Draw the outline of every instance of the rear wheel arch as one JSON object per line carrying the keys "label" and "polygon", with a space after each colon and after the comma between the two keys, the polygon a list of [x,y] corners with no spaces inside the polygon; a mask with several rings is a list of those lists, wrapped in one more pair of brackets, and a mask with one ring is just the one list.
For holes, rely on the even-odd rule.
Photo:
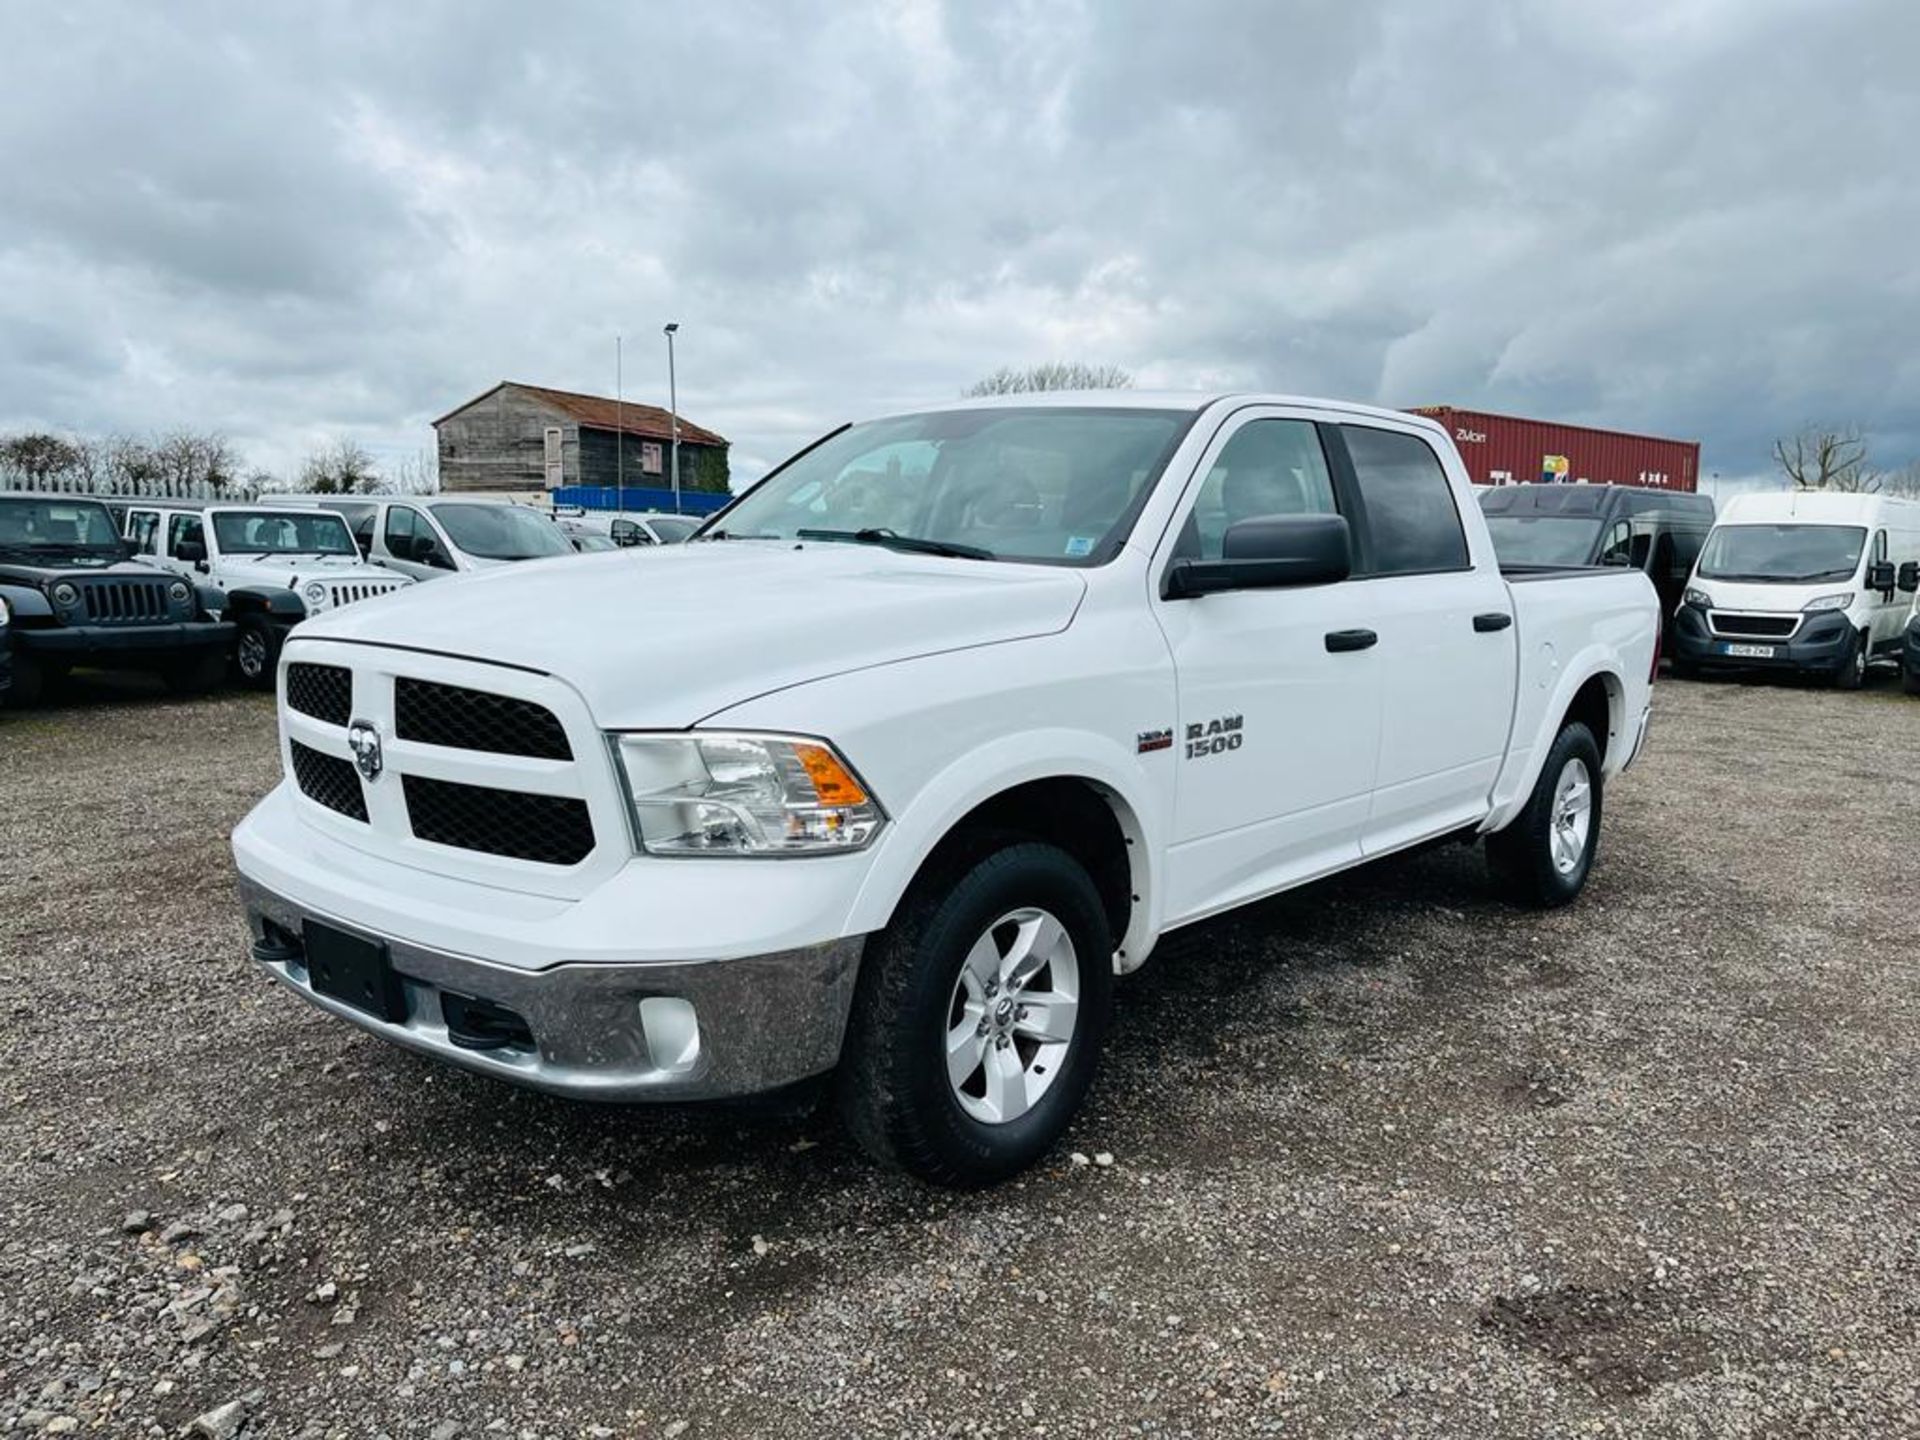
{"label": "rear wheel arch", "polygon": [[1615,746],[1625,739],[1624,691],[1618,676],[1602,670],[1587,678],[1576,691],[1551,733],[1545,737],[1549,744],[1570,723],[1584,723],[1596,742],[1604,766],[1615,753]]}

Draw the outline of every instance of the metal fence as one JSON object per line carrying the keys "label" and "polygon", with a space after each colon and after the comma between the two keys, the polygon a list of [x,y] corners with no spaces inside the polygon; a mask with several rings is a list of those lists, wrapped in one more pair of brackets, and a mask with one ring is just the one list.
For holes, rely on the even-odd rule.
{"label": "metal fence", "polygon": [[16,475],[0,475],[0,492],[23,492],[91,496],[103,498],[131,498],[247,501],[256,497],[257,487],[247,482],[238,480],[217,486],[207,482],[176,481],[163,478],[144,479],[135,481],[103,479],[94,480],[70,475],[52,476],[41,479]]}

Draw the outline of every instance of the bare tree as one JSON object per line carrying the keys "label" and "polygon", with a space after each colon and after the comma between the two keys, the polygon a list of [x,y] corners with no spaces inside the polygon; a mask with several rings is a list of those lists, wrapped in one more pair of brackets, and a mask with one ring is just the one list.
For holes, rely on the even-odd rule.
{"label": "bare tree", "polygon": [[1840,427],[1809,424],[1794,435],[1774,441],[1773,456],[1796,489],[1876,494],[1881,489],[1886,477],[1869,465],[1867,440],[1857,426]]}
{"label": "bare tree", "polygon": [[1920,498],[1920,459],[1915,459],[1899,470],[1882,474],[1879,493],[1910,498]]}
{"label": "bare tree", "polygon": [[1132,388],[1133,378],[1129,372],[1117,366],[1055,361],[1022,368],[1002,367],[962,392],[968,397],[977,397],[1073,390],[1122,389]]}
{"label": "bare tree", "polygon": [[28,432],[0,439],[0,476],[16,485],[33,489],[51,488],[55,482],[69,478],[81,459],[80,447],[73,441],[46,432]]}
{"label": "bare tree", "polygon": [[298,489],[320,494],[375,494],[381,483],[371,455],[353,440],[343,438],[307,457],[300,470]]}
{"label": "bare tree", "polygon": [[172,494],[190,495],[203,490],[216,495],[227,488],[237,476],[237,459],[225,437],[213,432],[202,433],[182,430],[161,437],[149,447],[154,465],[162,481]]}

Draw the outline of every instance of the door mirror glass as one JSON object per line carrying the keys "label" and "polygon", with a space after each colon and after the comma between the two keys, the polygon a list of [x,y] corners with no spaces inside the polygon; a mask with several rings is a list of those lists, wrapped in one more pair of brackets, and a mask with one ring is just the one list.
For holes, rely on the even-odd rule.
{"label": "door mirror glass", "polygon": [[1895,566],[1890,562],[1882,560],[1870,563],[1866,570],[1866,588],[1877,591],[1890,592],[1895,588],[1896,576]]}
{"label": "door mirror glass", "polygon": [[1222,539],[1220,560],[1179,559],[1168,570],[1164,590],[1165,598],[1176,599],[1240,589],[1295,587],[1333,583],[1347,579],[1351,571],[1350,529],[1343,516],[1325,514],[1258,516],[1230,524]]}

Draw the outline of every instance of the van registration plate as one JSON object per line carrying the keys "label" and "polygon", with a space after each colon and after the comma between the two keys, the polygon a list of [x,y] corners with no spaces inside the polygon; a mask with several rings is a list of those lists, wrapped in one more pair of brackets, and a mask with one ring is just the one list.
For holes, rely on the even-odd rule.
{"label": "van registration plate", "polygon": [[1723,643],[1720,648],[1724,655],[1737,658],[1772,659],[1776,653],[1776,647],[1768,645],[1733,643]]}

